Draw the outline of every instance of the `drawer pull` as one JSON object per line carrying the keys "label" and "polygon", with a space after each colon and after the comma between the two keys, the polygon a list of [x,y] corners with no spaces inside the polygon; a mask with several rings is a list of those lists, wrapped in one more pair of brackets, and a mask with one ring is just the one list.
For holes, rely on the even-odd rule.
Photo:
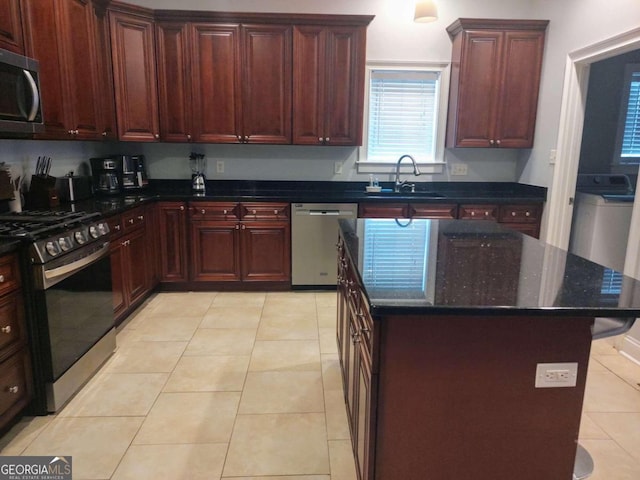
{"label": "drawer pull", "polygon": [[6,388],[9,393],[15,394],[19,393],[19,389],[20,390],[18,386],[11,386]]}
{"label": "drawer pull", "polygon": [[224,209],[223,212],[224,215],[227,215],[228,212],[227,209]]}
{"label": "drawer pull", "polygon": [[206,210],[204,209],[203,210],[202,208],[201,213],[203,216],[206,212]]}
{"label": "drawer pull", "polygon": [[485,211],[484,213],[485,217],[487,217],[491,214],[490,213],[489,211]]}
{"label": "drawer pull", "polygon": [[526,211],[525,214],[526,217],[529,217],[531,215],[529,211]]}
{"label": "drawer pull", "polygon": [[7,334],[11,333],[12,329],[10,325],[3,326],[0,330],[2,333],[6,333]]}
{"label": "drawer pull", "polygon": [[139,215],[138,217],[138,221],[139,219],[140,221],[144,220],[144,216],[143,215]]}
{"label": "drawer pull", "polygon": [[134,219],[132,217],[130,220],[129,218],[129,223],[132,224],[134,223]]}
{"label": "drawer pull", "polygon": [[276,209],[274,209],[274,215],[278,215],[279,213],[280,212]]}
{"label": "drawer pull", "polygon": [[473,212],[470,212],[470,216],[473,216],[471,217],[475,216],[475,211],[471,211]]}
{"label": "drawer pull", "polygon": [[236,224],[235,227],[236,230],[239,230],[240,228],[239,224]]}
{"label": "drawer pull", "polygon": [[254,208],[252,211],[253,216],[254,214],[255,216],[257,212]]}
{"label": "drawer pull", "polygon": [[3,274],[2,276],[0,273],[0,283],[4,283],[5,282],[5,278]]}
{"label": "drawer pull", "polygon": [[120,225],[115,225],[114,228],[114,230],[119,231],[120,229]]}
{"label": "drawer pull", "polygon": [[184,211],[185,207],[184,206],[180,206],[179,210],[180,209],[182,211]]}
{"label": "drawer pull", "polygon": [[516,216],[516,212],[514,211],[511,212],[512,217],[515,217]]}

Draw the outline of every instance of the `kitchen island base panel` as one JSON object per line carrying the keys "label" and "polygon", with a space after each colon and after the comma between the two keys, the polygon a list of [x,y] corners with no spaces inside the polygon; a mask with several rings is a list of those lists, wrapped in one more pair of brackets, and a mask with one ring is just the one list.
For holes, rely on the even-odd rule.
{"label": "kitchen island base panel", "polygon": [[[571,479],[579,430],[591,341],[592,318],[510,317],[403,316],[383,318],[381,326],[378,384],[375,472],[375,479],[472,478],[476,480],[517,479]],[[536,363],[578,362],[577,387],[559,388],[534,388]]]}

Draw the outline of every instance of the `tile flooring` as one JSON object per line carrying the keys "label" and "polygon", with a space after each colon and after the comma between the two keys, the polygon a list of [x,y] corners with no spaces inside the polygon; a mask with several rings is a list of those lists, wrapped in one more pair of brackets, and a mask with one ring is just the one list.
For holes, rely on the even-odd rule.
{"label": "tile flooring", "polygon": [[[0,455],[73,455],[74,480],[102,479],[241,480],[355,480],[355,472],[343,399],[335,337],[336,295],[330,292],[246,293],[157,293],[118,330],[118,351],[83,389],[57,416],[25,418],[0,440]],[[597,467],[591,480],[628,480],[640,478],[640,367],[619,355],[606,341],[597,341],[592,350],[580,441],[593,456]]]}

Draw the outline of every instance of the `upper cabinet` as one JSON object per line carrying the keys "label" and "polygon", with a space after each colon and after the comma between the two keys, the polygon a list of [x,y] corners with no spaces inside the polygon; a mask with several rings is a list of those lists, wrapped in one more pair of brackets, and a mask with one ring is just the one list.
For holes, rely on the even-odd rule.
{"label": "upper cabinet", "polygon": [[26,55],[37,59],[40,64],[40,80],[45,124],[46,130],[44,134],[38,134],[36,138],[97,140],[106,137],[103,118],[106,102],[112,97],[102,89],[105,84],[100,78],[101,73],[106,75],[97,50],[99,22],[94,4],[100,5],[100,1],[78,0],[57,0],[46,2],[35,0],[24,0],[22,4],[26,27]]}
{"label": "upper cabinet", "polygon": [[510,20],[458,19],[446,29],[453,39],[451,79],[446,143],[446,147],[477,147],[532,148],[533,144],[540,78],[547,20]]}
{"label": "upper cabinet", "polygon": [[24,54],[24,45],[19,0],[0,0],[0,48],[12,51],[20,54]]}
{"label": "upper cabinet", "polygon": [[154,43],[154,25],[152,11],[115,2],[110,5],[109,16],[115,96],[119,139],[123,141],[136,141],[143,142],[156,141],[160,139],[159,127],[156,65]]}
{"label": "upper cabinet", "polygon": [[156,44],[160,122],[160,140],[176,142],[360,145],[362,136],[366,27],[373,17],[355,16],[250,14],[230,14],[219,12],[188,12],[156,11]]}
{"label": "upper cabinet", "polygon": [[366,26],[340,26],[330,27],[317,25],[295,27],[293,41],[293,144],[328,145],[362,145],[362,124],[364,93]]}

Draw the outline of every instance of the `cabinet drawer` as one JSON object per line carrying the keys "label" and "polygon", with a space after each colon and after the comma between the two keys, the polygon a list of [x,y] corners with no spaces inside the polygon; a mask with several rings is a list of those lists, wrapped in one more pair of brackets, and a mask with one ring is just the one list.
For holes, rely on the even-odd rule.
{"label": "cabinet drawer", "polygon": [[121,215],[117,215],[106,218],[106,222],[107,221],[112,238],[118,236],[122,234],[124,230],[123,225],[123,219]]}
{"label": "cabinet drawer", "polygon": [[502,223],[536,223],[539,221],[541,206],[539,205],[513,205],[511,206],[501,206],[499,214],[499,221]]}
{"label": "cabinet drawer", "polygon": [[144,207],[138,207],[122,215],[122,221],[124,230],[127,231],[139,227],[144,227],[146,222],[146,218],[145,211]]}
{"label": "cabinet drawer", "polygon": [[358,209],[358,218],[406,218],[408,211],[408,204],[404,203],[386,203],[382,204],[370,203],[360,203]]}
{"label": "cabinet drawer", "polygon": [[17,255],[13,254],[9,255],[6,255],[0,258],[0,295],[7,293],[21,286],[20,273]]}
{"label": "cabinet drawer", "polygon": [[498,210],[499,210],[497,205],[460,205],[458,218],[463,219],[491,220],[496,221],[498,217]]}
{"label": "cabinet drawer", "polygon": [[266,220],[289,220],[289,203],[242,203],[241,205],[242,219],[246,221],[257,220],[263,221]]}
{"label": "cabinet drawer", "polygon": [[0,416],[4,414],[14,407],[18,407],[19,404],[26,405],[30,397],[30,385],[29,362],[26,349],[23,349],[0,364]]}
{"label": "cabinet drawer", "polygon": [[21,290],[18,290],[0,298],[0,359],[4,356],[5,352],[14,345],[20,344],[26,342],[26,333],[24,325],[24,311]]}
{"label": "cabinet drawer", "polygon": [[455,219],[457,216],[457,205],[453,204],[412,204],[409,205],[409,213],[411,218],[447,219]]}
{"label": "cabinet drawer", "polygon": [[229,202],[193,202],[189,207],[190,217],[192,221],[209,220],[213,220],[232,221],[240,219],[239,212],[239,206],[237,203]]}

